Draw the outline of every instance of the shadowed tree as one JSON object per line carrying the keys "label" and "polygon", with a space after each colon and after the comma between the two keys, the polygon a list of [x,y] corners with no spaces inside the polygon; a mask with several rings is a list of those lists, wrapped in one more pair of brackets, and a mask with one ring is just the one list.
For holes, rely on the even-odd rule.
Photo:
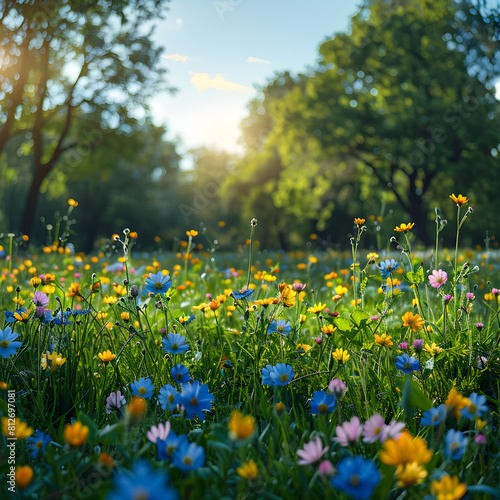
{"label": "shadowed tree", "polygon": [[162,48],[156,48],[151,39],[152,30],[150,21],[164,14],[168,0],[113,0],[91,1],[36,0],[16,1],[6,0],[0,10],[0,168],[12,168],[12,164],[6,166],[6,145],[15,137],[22,137],[22,144],[18,146],[17,156],[28,156],[32,162],[33,173],[20,230],[28,234],[32,229],[39,191],[48,175],[60,161],[74,168],[102,142],[103,136],[109,130],[131,133],[140,126],[140,119],[147,114],[147,98],[164,87],[164,70],[158,66]]}
{"label": "shadowed tree", "polygon": [[[393,1],[371,0],[352,18],[350,30],[322,43],[320,50],[322,59],[313,74],[298,80],[268,108],[270,129],[258,148],[263,165],[271,152],[278,154],[280,166],[273,189],[275,204],[283,206],[298,218],[316,218],[322,226],[333,213],[336,192],[345,179],[355,179],[360,187],[352,191],[371,204],[381,192],[389,193],[415,223],[415,230],[422,241],[428,244],[427,215],[437,193],[441,200],[446,197],[439,188],[444,185],[471,187],[474,181],[492,195],[499,184],[499,104],[495,96],[494,84],[500,73],[498,49],[499,24],[497,11],[486,12],[470,1],[459,3],[449,0],[403,0]],[[248,157],[256,158],[253,150]]]}

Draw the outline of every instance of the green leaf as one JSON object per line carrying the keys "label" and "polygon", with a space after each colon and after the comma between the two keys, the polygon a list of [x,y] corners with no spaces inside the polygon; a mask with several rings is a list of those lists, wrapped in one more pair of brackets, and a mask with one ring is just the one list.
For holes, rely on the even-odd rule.
{"label": "green leaf", "polygon": [[406,276],[407,281],[413,284],[418,284],[424,282],[425,280],[424,270],[422,266],[420,267],[419,267],[417,271],[413,272],[407,272],[405,276]]}
{"label": "green leaf", "polygon": [[89,433],[88,438],[89,442],[95,442],[96,440],[97,435],[98,431],[97,425],[95,423],[89,416],[82,412],[79,412],[78,416],[78,420],[84,425],[88,426],[89,428]]}
{"label": "green leaf", "polygon": [[360,328],[365,327],[369,319],[369,315],[364,311],[360,309],[355,309],[351,315],[352,321]]}
{"label": "green leaf", "polygon": [[350,322],[347,318],[338,317],[333,322],[338,329],[345,332],[350,331],[352,327]]}
{"label": "green leaf", "polygon": [[416,408],[423,411],[429,410],[432,406],[432,401],[424,395],[420,387],[413,379],[410,373],[405,380],[401,400],[398,406],[402,407],[405,413],[406,418],[413,418]]}

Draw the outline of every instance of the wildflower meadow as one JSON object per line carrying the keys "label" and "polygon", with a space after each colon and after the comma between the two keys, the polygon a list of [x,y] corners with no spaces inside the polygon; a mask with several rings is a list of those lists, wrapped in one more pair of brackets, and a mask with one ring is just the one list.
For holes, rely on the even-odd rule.
{"label": "wildflower meadow", "polygon": [[[393,228],[393,236],[378,250],[364,245],[371,222],[361,217],[353,220],[349,251],[333,250],[311,234],[307,251],[263,252],[259,245],[259,232],[272,231],[253,218],[248,225],[249,237],[234,253],[218,252],[205,227],[187,228],[172,253],[171,242],[161,242],[153,252],[139,253],[140,228],[113,234],[101,251],[85,255],[72,245],[70,232],[61,225],[51,244],[37,249],[23,235],[4,234],[0,242],[0,411],[2,415],[0,475],[2,498],[23,499],[317,499],[487,499],[500,497],[499,391],[500,387],[500,258],[488,246],[477,249],[461,248],[460,231],[476,217],[466,196],[452,194],[448,202],[456,207],[456,219],[447,225],[436,215],[436,245],[429,249],[412,246],[414,223],[406,221]],[[440,248],[440,232],[451,232],[455,248]],[[78,217],[78,202],[70,199],[67,211]]]}

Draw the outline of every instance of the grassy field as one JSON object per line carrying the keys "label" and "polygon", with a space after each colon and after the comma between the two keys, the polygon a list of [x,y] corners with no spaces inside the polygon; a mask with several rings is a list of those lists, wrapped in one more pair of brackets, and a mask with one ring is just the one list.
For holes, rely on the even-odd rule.
{"label": "grassy field", "polygon": [[1,491],[9,498],[184,499],[375,498],[499,498],[500,479],[499,386],[500,375],[499,254],[488,249],[460,250],[458,232],[468,216],[466,202],[457,196],[457,248],[412,252],[412,224],[396,226],[394,234],[400,249],[390,254],[363,248],[364,219],[354,220],[352,248],[344,253],[328,249],[312,235],[307,252],[260,252],[255,241],[261,228],[252,220],[249,241],[233,254],[216,252],[202,235],[189,229],[176,254],[159,251],[144,256],[133,249],[139,235],[127,231],[113,236],[105,252],[82,256],[64,241],[42,248],[29,248],[26,241],[16,253],[15,237],[4,236],[0,296],[0,409],[3,415],[0,457]]}

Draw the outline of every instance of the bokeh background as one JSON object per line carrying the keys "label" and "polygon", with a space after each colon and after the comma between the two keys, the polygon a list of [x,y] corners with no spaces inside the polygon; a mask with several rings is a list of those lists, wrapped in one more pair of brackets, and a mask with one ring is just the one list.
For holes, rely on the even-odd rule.
{"label": "bokeh background", "polygon": [[[453,192],[467,195],[474,210],[474,224],[465,225],[463,235],[468,246],[496,244],[495,234],[499,233],[498,196],[500,185],[500,24],[499,3],[491,0],[368,0],[361,2],[333,0],[19,0],[0,3],[0,233],[26,234],[34,244],[50,244],[57,224],[67,225],[68,198],[79,201],[70,216],[70,239],[79,251],[99,250],[109,237],[127,227],[139,233],[138,245],[144,249],[159,245],[168,250],[186,229],[204,230],[225,250],[245,242],[252,216],[259,220],[258,237],[262,248],[301,248],[314,234],[326,245],[348,246],[354,216],[368,219],[368,246],[385,247],[395,225],[412,221],[418,243],[433,245],[436,215],[454,220],[456,205],[447,197]],[[454,239],[454,228],[440,234],[446,245]]]}

